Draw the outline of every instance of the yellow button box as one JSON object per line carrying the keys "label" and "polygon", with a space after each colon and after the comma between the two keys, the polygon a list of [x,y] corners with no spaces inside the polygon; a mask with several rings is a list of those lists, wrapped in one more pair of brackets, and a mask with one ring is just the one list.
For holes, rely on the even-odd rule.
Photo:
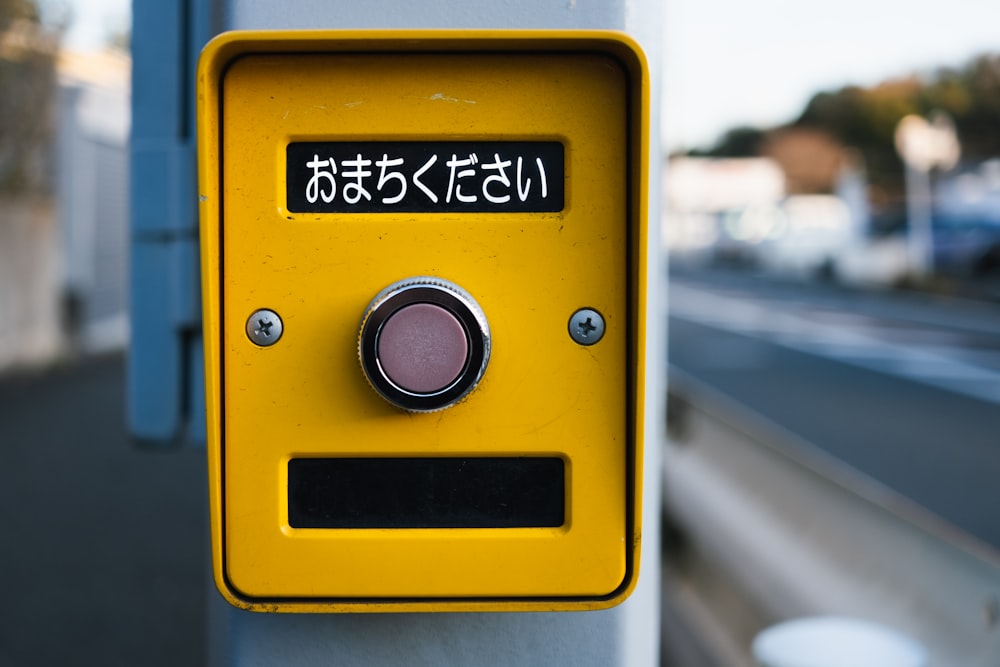
{"label": "yellow button box", "polygon": [[627,37],[604,32],[309,32],[227,33],[208,44],[199,67],[199,161],[212,544],[216,583],[229,602],[251,610],[286,611],[552,610],[605,608],[623,600],[635,585],[639,564],[645,309],[647,77],[642,54]]}

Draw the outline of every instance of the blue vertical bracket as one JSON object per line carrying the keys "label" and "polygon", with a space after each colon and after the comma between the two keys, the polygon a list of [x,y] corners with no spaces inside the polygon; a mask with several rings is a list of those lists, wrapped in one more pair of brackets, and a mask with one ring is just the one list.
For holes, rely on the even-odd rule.
{"label": "blue vertical bracket", "polygon": [[128,417],[131,434],[140,441],[156,444],[204,441],[204,397],[202,383],[200,293],[198,252],[197,179],[194,82],[198,54],[220,25],[217,3],[200,0],[133,0],[132,51],[133,55],[130,218],[131,222],[131,338],[128,373]]}

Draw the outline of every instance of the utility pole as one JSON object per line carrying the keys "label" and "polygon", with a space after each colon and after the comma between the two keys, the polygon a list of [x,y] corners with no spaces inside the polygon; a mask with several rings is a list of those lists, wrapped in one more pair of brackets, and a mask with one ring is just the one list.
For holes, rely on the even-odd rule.
{"label": "utility pole", "polygon": [[[215,666],[286,665],[297,667],[320,665],[658,665],[660,580],[659,571],[660,457],[665,389],[665,273],[659,253],[659,50],[661,18],[656,0],[635,3],[517,0],[506,3],[479,1],[430,4],[388,0],[361,3],[317,0],[280,4],[253,0],[217,2],[209,9],[195,7],[196,17],[180,12],[183,45],[204,43],[211,33],[230,30],[483,29],[493,31],[525,29],[615,30],[631,34],[646,51],[652,79],[647,262],[648,328],[645,340],[646,403],[644,412],[645,450],[642,486],[643,528],[640,576],[634,592],[623,604],[608,610],[572,612],[441,612],[341,614],[274,614],[243,611],[228,605],[214,589],[209,592],[209,664]],[[139,407],[150,406],[151,415],[135,414],[135,431],[156,431],[156,436],[174,434],[187,409],[187,427],[197,440],[199,405],[198,388],[180,392],[185,398],[165,407],[137,388],[149,381],[141,362],[133,373]],[[182,351],[154,361],[162,368],[193,364],[176,383],[191,379],[201,370],[196,362],[201,345],[187,311],[168,348]],[[190,251],[187,234],[147,234],[139,250],[148,255],[156,242],[176,238],[180,249],[152,253],[166,269],[193,272],[168,279],[171,290],[195,280],[192,262],[183,260]],[[185,142],[181,151],[161,151],[168,161],[162,172],[183,183],[194,162]],[[141,323],[133,326],[143,350],[154,344],[143,335],[164,337],[164,331]],[[138,282],[141,302],[143,285],[158,285],[156,276],[143,275]],[[190,68],[178,74],[183,86],[194,83]],[[140,168],[149,174],[154,161],[145,153]],[[190,132],[190,115],[178,126]],[[185,210],[195,202],[171,203]],[[142,308],[134,309],[133,318],[143,318]],[[143,201],[142,192],[136,191],[132,201]],[[133,39],[138,46],[144,36],[136,32]],[[154,267],[138,266],[140,273]],[[192,25],[201,32],[191,36]]]}

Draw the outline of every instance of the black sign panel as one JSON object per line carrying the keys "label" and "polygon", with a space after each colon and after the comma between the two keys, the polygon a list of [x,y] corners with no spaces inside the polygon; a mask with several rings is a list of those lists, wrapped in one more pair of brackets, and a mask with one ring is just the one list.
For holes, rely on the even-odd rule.
{"label": "black sign panel", "polygon": [[292,212],[319,213],[421,212],[558,212],[564,208],[564,148],[560,142],[299,142],[289,144],[286,151],[287,209]]}
{"label": "black sign panel", "polygon": [[557,527],[565,523],[565,467],[562,459],[545,457],[481,458],[358,458],[292,459],[288,466],[288,523],[294,528],[474,528]]}

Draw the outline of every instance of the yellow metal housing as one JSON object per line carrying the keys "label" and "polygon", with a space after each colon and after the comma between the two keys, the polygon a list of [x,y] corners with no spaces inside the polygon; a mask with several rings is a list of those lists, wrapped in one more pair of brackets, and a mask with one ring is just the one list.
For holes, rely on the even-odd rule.
{"label": "yellow metal housing", "polygon": [[[621,34],[598,32],[308,32],[228,32],[206,46],[198,73],[200,198],[212,549],[216,586],[233,605],[257,611],[593,610],[618,604],[633,590],[639,569],[644,387],[645,278],[648,135],[646,66],[638,47]],[[516,141],[559,141],[565,149],[564,207],[557,212],[291,212],[286,199],[286,146],[305,141]],[[296,457],[458,457],[554,457],[565,465],[565,522],[557,527],[463,528],[292,528],[288,519],[288,465]],[[386,285],[413,276],[439,276],[468,290],[485,312],[492,332],[493,354],[483,380],[462,402],[437,413],[411,414],[388,404],[367,385],[357,358],[358,328],[367,304]],[[261,307],[275,310],[284,322],[282,339],[268,348],[252,344],[244,330],[248,315]],[[607,321],[601,342],[583,347],[568,336],[568,318],[580,307],[595,308]]]}

